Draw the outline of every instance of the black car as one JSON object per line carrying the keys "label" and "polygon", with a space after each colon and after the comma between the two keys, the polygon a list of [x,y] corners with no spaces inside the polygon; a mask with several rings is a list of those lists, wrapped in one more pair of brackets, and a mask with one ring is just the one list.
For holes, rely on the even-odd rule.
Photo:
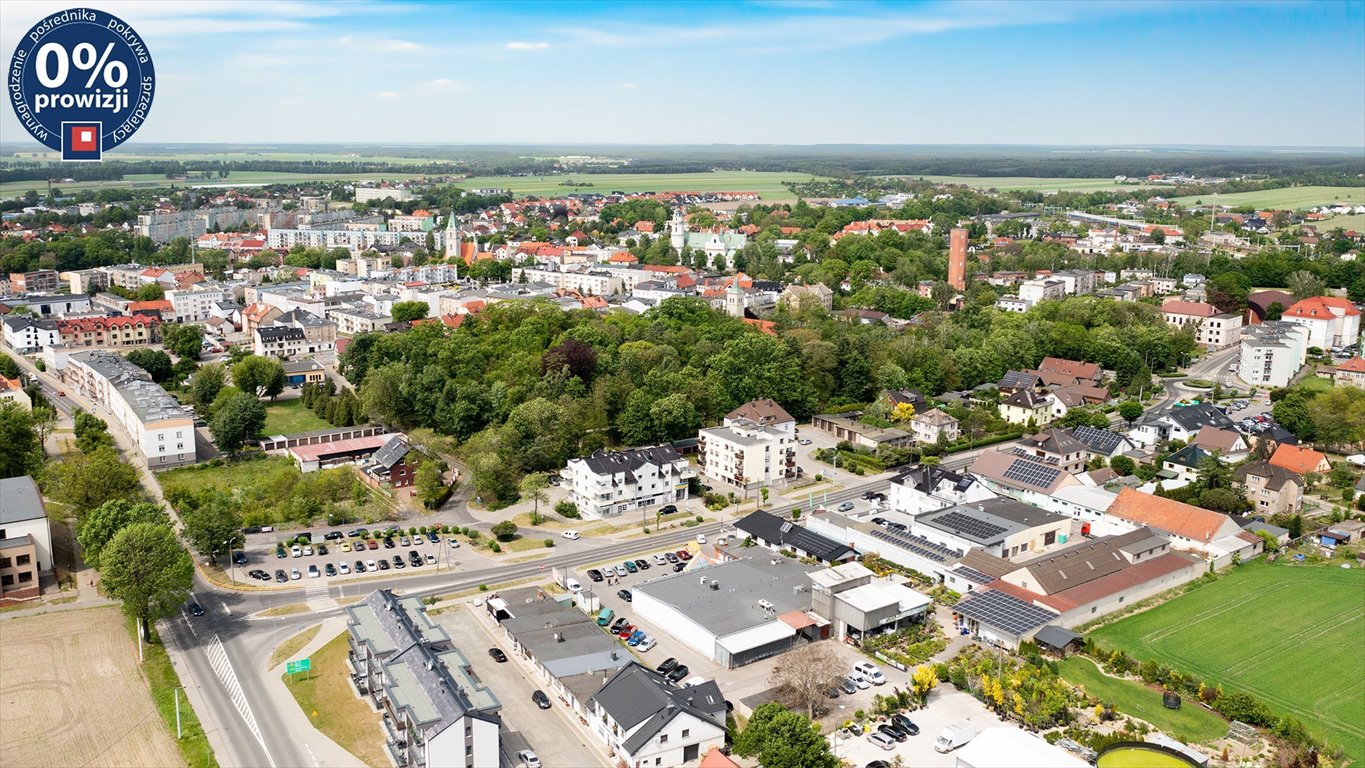
{"label": "black car", "polygon": [[882,724],[876,730],[899,742],[905,742],[908,738],[908,734],[895,726],[890,724]]}
{"label": "black car", "polygon": [[427,533],[427,538],[430,543],[435,544],[439,543],[439,537],[437,533],[433,531]]}
{"label": "black car", "polygon": [[596,583],[604,581],[604,577],[601,571],[597,569],[589,569],[586,573],[592,582]]}
{"label": "black car", "polygon": [[680,572],[688,566],[683,562],[679,562],[673,565],[673,572]]}
{"label": "black car", "polygon": [[661,515],[667,515],[676,513],[678,510],[676,505],[669,504],[662,507],[659,511]]}
{"label": "black car", "polygon": [[896,714],[891,716],[890,720],[893,725],[906,733],[910,736],[917,736],[920,731],[919,727],[905,715],[901,714]]}
{"label": "black car", "polygon": [[675,683],[687,677],[690,671],[686,665],[679,665],[666,675],[668,680]]}
{"label": "black car", "polygon": [[336,566],[331,563],[327,563],[324,568],[325,575],[329,577],[336,576],[338,572]]}
{"label": "black car", "polygon": [[351,538],[364,538],[368,536],[368,530],[364,528],[357,528],[347,533],[347,536]]}
{"label": "black car", "polygon": [[613,634],[618,634],[629,622],[628,618],[624,616],[621,616],[613,623],[609,630]]}
{"label": "black car", "polygon": [[363,560],[358,559],[354,563],[354,573],[364,573],[367,569]]}
{"label": "black car", "polygon": [[408,557],[409,555],[409,560],[413,567],[420,567],[422,564],[422,559],[419,553],[415,550],[409,550]]}
{"label": "black car", "polygon": [[311,532],[302,532],[297,534],[296,538],[304,541],[310,543],[312,542],[312,536]]}
{"label": "black car", "polygon": [[394,569],[404,569],[406,565],[401,556],[396,554],[392,557],[392,564]]}
{"label": "black car", "polygon": [[205,615],[205,611],[199,603],[192,601],[187,606],[189,611],[192,616],[201,617]]}
{"label": "black car", "polygon": [[236,565],[247,565],[248,559],[245,552],[239,550],[233,553],[233,563]]}
{"label": "black car", "polygon": [[257,534],[262,532],[261,526],[250,526],[242,529],[244,534]]}
{"label": "black car", "polygon": [[532,695],[532,699],[540,709],[547,709],[551,708],[551,703],[547,695],[541,690],[535,690]]}
{"label": "black car", "polygon": [[275,573],[275,580],[279,583],[285,583],[289,580],[286,572],[282,569],[277,569]]}
{"label": "black car", "polygon": [[378,570],[389,570],[391,566],[387,560],[379,559],[376,564]]}
{"label": "black car", "polygon": [[322,556],[328,555],[329,551],[328,547],[324,544],[319,544],[315,549],[317,555]]}
{"label": "black car", "polygon": [[665,559],[671,564],[677,564],[678,560],[677,556],[672,552],[668,552],[664,554]]}
{"label": "black car", "polygon": [[863,766],[866,768],[890,768],[890,764],[885,761],[879,760],[875,760]]}
{"label": "black car", "polygon": [[262,581],[269,581],[271,577],[266,571],[259,569],[253,569],[247,574],[252,578]]}
{"label": "black car", "polygon": [[324,540],[340,540],[346,537],[342,532],[338,531],[330,531],[324,535]]}
{"label": "black car", "polygon": [[488,654],[498,663],[504,663],[508,660],[506,655],[500,648],[488,648]]}
{"label": "black car", "polygon": [[651,566],[646,560],[642,559],[638,559],[634,561],[637,567],[641,570],[648,570]]}
{"label": "black car", "polygon": [[831,699],[835,699],[839,698],[841,693],[839,689],[835,687],[832,687],[826,691],[827,698]]}
{"label": "black car", "polygon": [[656,671],[662,674],[666,674],[678,666],[679,662],[676,658],[670,657],[656,667]]}
{"label": "black car", "polygon": [[882,526],[886,525],[887,521],[885,518],[879,517],[872,517],[871,522],[875,525]]}
{"label": "black car", "polygon": [[397,547],[391,536],[383,538],[383,544],[385,548],[389,548],[391,549]]}
{"label": "black car", "polygon": [[627,602],[632,602],[632,593],[626,589],[622,589],[617,592],[617,596],[623,600]]}

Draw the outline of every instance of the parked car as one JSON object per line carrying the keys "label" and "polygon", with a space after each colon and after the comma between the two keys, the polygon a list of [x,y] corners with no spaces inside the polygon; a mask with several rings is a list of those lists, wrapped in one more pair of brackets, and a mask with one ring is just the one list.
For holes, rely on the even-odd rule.
{"label": "parked car", "polygon": [[323,538],[330,541],[333,540],[340,540],[346,537],[344,535],[341,531],[332,531],[325,533]]}
{"label": "parked car", "polygon": [[604,579],[602,572],[597,569],[589,569],[586,574],[592,582],[597,583],[602,582]]}
{"label": "parked car", "polygon": [[855,506],[853,502],[849,501],[843,503],[838,506],[837,511],[842,513],[843,512],[847,512],[853,510]]}
{"label": "parked car", "polygon": [[427,553],[425,556],[426,564],[436,564],[436,558],[433,553]]}
{"label": "parked car", "polygon": [[397,546],[392,537],[390,536],[386,536],[383,541],[383,544],[385,548],[393,549]]}
{"label": "parked car", "polygon": [[438,544],[440,540],[438,534],[434,531],[429,531],[427,535],[427,539],[430,543],[434,544]]}
{"label": "parked car", "polygon": [[461,547],[459,543],[456,539],[452,537],[447,540],[449,547],[453,549]]}
{"label": "parked car", "polygon": [[488,653],[493,660],[498,663],[505,663],[508,659],[505,653],[499,648],[494,647],[488,649]]}
{"label": "parked car", "polygon": [[628,571],[621,565],[617,565],[612,567],[612,571],[614,575],[618,578],[623,578],[628,575]]}
{"label": "parked car", "polygon": [[416,550],[409,550],[408,557],[409,561],[413,567],[420,567],[422,564],[422,558]]}
{"label": "parked car", "polygon": [[860,675],[854,673],[846,676],[846,681],[854,684],[859,689],[867,689],[871,687],[871,684],[864,678]]}
{"label": "parked car", "polygon": [[262,581],[269,581],[271,577],[266,571],[259,569],[253,569],[247,574],[252,578]]}
{"label": "parked car", "polygon": [[677,659],[673,657],[669,657],[662,662],[656,667],[656,671],[662,674],[666,674],[678,666],[679,663]]}
{"label": "parked car", "polygon": [[670,504],[662,507],[658,512],[662,515],[667,515],[676,513],[678,509],[676,505]]}
{"label": "parked car", "polygon": [[851,679],[845,678],[839,683],[846,694],[852,694],[857,693],[858,687]]}
{"label": "parked car", "polygon": [[404,547],[408,547],[411,546],[411,541],[408,536],[399,536],[399,544]]}
{"label": "parked car", "polygon": [[672,566],[672,569],[675,573],[683,571],[687,567],[687,563],[683,562],[678,562]]}
{"label": "parked car", "polygon": [[292,557],[301,557],[303,553],[302,549],[299,545],[295,544],[290,548],[290,552]]}
{"label": "parked car", "polygon": [[633,597],[631,591],[627,589],[622,589],[617,591],[617,596],[628,603],[633,601]]}
{"label": "parked car", "polygon": [[617,634],[618,638],[624,640],[629,638],[637,629],[634,625],[626,624]]}
{"label": "parked car", "polygon": [[572,594],[579,594],[583,591],[583,587],[581,583],[575,579],[571,578],[567,578],[565,583],[567,590]]}
{"label": "parked car", "polygon": [[612,624],[609,630],[611,634],[618,634],[628,623],[628,617],[621,616]]}
{"label": "parked car", "polygon": [[298,568],[292,568],[290,572],[290,580],[298,580],[302,578],[301,573]]}
{"label": "parked car", "polygon": [[657,643],[654,637],[648,636],[640,642],[637,647],[637,651],[646,652],[652,649]]}
{"label": "parked car", "polygon": [[368,534],[368,530],[364,528],[357,528],[347,533],[347,536],[351,538],[360,538],[365,536]]}
{"label": "parked car", "polygon": [[368,570],[364,561],[357,559],[354,563],[354,572],[358,574],[366,572]]}
{"label": "parked car", "polygon": [[675,683],[687,677],[690,671],[686,665],[678,665],[671,672],[667,673],[666,678],[670,681]]}
{"label": "parked car", "polygon": [[286,558],[288,554],[284,547],[281,545],[276,547],[276,557],[281,559]]}
{"label": "parked car", "polygon": [[329,554],[328,547],[324,544],[319,544],[316,549],[317,554],[320,556],[325,556]]}
{"label": "parked car", "polygon": [[811,445],[813,441],[807,438],[803,438],[798,441],[800,446],[807,446]]}
{"label": "parked car", "polygon": [[276,581],[280,583],[284,583],[288,581],[288,577],[286,573],[283,569],[277,569],[275,572]]}
{"label": "parked car", "polygon": [[575,530],[567,530],[561,533],[561,537],[568,540],[577,540],[581,538],[579,532]]}
{"label": "parked car", "polygon": [[538,689],[533,692],[532,697],[533,702],[541,709],[547,709],[551,708],[551,703],[547,695],[541,690]]}
{"label": "parked car", "polygon": [[899,742],[906,741],[909,735],[890,724],[883,724],[877,727],[877,731],[883,733]]}
{"label": "parked car", "polygon": [[632,561],[628,560],[623,563],[624,567],[628,573],[633,574],[639,571],[638,566]]}
{"label": "parked car", "polygon": [[205,615],[205,611],[199,603],[195,601],[191,601],[187,607],[191,615],[197,617],[201,617]]}
{"label": "parked car", "polygon": [[646,637],[646,633],[641,630],[636,630],[627,640],[627,644],[632,647],[638,646]]}
{"label": "parked car", "polygon": [[541,763],[538,757],[531,749],[522,750],[517,753],[518,760],[522,768],[541,768]]}
{"label": "parked car", "polygon": [[671,552],[663,553],[663,557],[664,557],[668,563],[677,563],[679,559],[675,553]]}
{"label": "parked car", "polygon": [[239,566],[247,564],[248,559],[244,551],[237,550],[232,554],[232,561],[234,564]]}
{"label": "parked car", "polygon": [[369,571],[374,571],[378,570],[377,562],[373,559],[369,559],[365,561],[366,569]]}
{"label": "parked car", "polygon": [[637,567],[642,571],[647,570],[651,567],[648,561],[644,559],[636,559],[634,562]]}
{"label": "parked car", "polygon": [[354,548],[351,542],[347,541],[343,541],[339,546],[339,550],[342,552],[351,552]]}
{"label": "parked car", "polygon": [[341,575],[349,575],[351,571],[350,565],[345,562],[338,563],[338,570]]}
{"label": "parked car", "polygon": [[378,541],[374,539],[370,539],[366,544],[367,549],[372,550],[378,549],[379,545]]}
{"label": "parked car", "polygon": [[327,563],[324,568],[324,572],[326,576],[331,577],[336,576],[338,572],[336,566],[331,563]]}
{"label": "parked car", "polygon": [[854,670],[864,676],[874,685],[882,685],[886,683],[887,679],[878,667],[870,661],[864,661],[854,665]]}
{"label": "parked car", "polygon": [[383,559],[379,559],[377,563],[378,570],[382,571],[390,569],[389,561]]}
{"label": "parked car", "polygon": [[868,739],[871,743],[883,749],[888,751],[894,748],[896,743],[894,739],[890,737],[878,730],[869,734]]}
{"label": "parked car", "polygon": [[682,550],[678,550],[675,554],[677,558],[683,561],[687,561],[692,559],[693,555],[688,550],[684,549]]}
{"label": "parked car", "polygon": [[310,564],[308,567],[308,574],[309,578],[317,578],[321,576],[321,573],[316,564]]}
{"label": "parked car", "polygon": [[392,565],[394,569],[404,569],[406,566],[406,564],[400,555],[396,554],[392,558]]}
{"label": "parked car", "polygon": [[898,713],[891,716],[890,720],[895,726],[906,733],[911,736],[915,736],[919,734],[920,730],[918,726],[906,716]]}

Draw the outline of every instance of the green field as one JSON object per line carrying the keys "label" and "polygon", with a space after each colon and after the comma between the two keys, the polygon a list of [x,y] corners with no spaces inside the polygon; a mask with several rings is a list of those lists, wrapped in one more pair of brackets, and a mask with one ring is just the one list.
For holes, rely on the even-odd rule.
{"label": "green field", "polygon": [[1339,228],[1348,231],[1354,231],[1359,232],[1365,229],[1365,214],[1356,214],[1343,216],[1333,216],[1318,222],[1311,222],[1317,227],[1319,232],[1329,232]]}
{"label": "green field", "polygon": [[[799,173],[741,171],[720,171],[701,173],[648,174],[572,174],[545,176],[518,176],[472,177],[458,184],[463,188],[503,188],[515,195],[554,196],[574,193],[646,192],[684,191],[689,192],[749,191],[758,193],[764,202],[794,202],[796,198],[782,182],[807,182],[817,177]],[[589,186],[565,186],[570,182]]]}
{"label": "green field", "polygon": [[1033,190],[1045,192],[1066,191],[1115,191],[1141,188],[1142,185],[1128,184],[1116,184],[1112,178],[1053,178],[942,176],[928,175],[930,176],[909,176],[900,178],[921,179],[937,183],[952,184],[962,184],[978,190],[996,189],[1001,191],[1022,190]]}
{"label": "green field", "polygon": [[1084,657],[1074,656],[1060,662],[1060,673],[1069,683],[1083,687],[1087,694],[1117,708],[1120,713],[1145,720],[1170,735],[1198,743],[1219,738],[1227,734],[1227,722],[1218,715],[1205,709],[1196,702],[1186,702],[1180,709],[1172,710],[1164,707],[1161,693],[1138,682],[1111,677],[1101,672],[1091,660]]}
{"label": "green field", "polygon": [[331,428],[330,424],[317,416],[304,406],[302,399],[291,399],[274,402],[267,406],[267,416],[263,432],[265,436],[286,435]]}
{"label": "green field", "polygon": [[[425,178],[424,174],[376,173],[348,174],[265,172],[234,171],[225,179],[195,179],[172,181],[159,174],[129,174],[119,181],[74,182],[62,184],[54,183],[54,187],[68,193],[83,190],[110,188],[125,188],[134,186],[157,187],[231,187],[235,185],[256,185],[282,183],[297,183],[318,181],[357,180],[390,181]],[[44,193],[47,189],[47,182],[42,179],[0,183],[0,198],[18,197],[31,189]]]}
{"label": "green field", "polygon": [[1251,192],[1220,194],[1216,196],[1211,193],[1174,198],[1175,202],[1185,205],[1201,204],[1237,207],[1249,206],[1260,209],[1298,210],[1331,203],[1365,204],[1365,187],[1319,186],[1301,186]]}
{"label": "green field", "polygon": [[1365,570],[1257,562],[1242,566],[1211,584],[1202,585],[1153,609],[1092,631],[1089,635],[1103,646],[1120,648],[1139,659],[1156,659],[1176,669],[1259,697],[1277,713],[1298,717],[1318,738],[1343,745],[1353,760],[1365,760],[1365,676],[1360,665],[1365,656]]}

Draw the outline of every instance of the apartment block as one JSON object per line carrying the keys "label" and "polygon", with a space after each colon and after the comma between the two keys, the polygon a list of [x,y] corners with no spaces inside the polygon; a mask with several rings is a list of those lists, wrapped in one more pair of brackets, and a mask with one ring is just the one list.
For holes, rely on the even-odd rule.
{"label": "apartment block", "polygon": [[612,517],[637,509],[646,509],[688,499],[688,480],[696,476],[686,459],[669,444],[619,451],[598,451],[590,456],[571,460],[561,472],[573,500],[583,515],[591,517]]}
{"label": "apartment block", "polygon": [[726,426],[700,430],[698,451],[700,471],[710,477],[746,490],[755,490],[761,487],[783,484],[797,476],[796,459],[796,436],[791,432],[742,418],[733,420]]}
{"label": "apartment block", "polygon": [[148,373],[117,354],[100,350],[88,350],[61,356],[60,375],[67,385],[79,391],[108,412],[134,440],[150,469],[156,470],[194,463],[196,459],[195,430],[192,418],[173,396],[152,382]]}
{"label": "apartment block", "polygon": [[1273,321],[1243,327],[1240,348],[1238,375],[1242,380],[1256,386],[1277,387],[1288,386],[1293,377],[1306,362],[1311,332],[1309,328],[1301,324],[1283,321]]}
{"label": "apartment block", "polygon": [[37,485],[30,476],[0,479],[0,605],[37,598],[40,594],[40,576],[54,571],[54,561],[48,517]]}

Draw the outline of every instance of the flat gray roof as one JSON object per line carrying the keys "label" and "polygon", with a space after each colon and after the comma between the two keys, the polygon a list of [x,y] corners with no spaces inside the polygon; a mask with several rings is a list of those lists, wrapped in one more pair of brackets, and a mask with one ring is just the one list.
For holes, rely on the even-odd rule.
{"label": "flat gray roof", "polygon": [[1037,526],[1066,520],[1064,516],[1006,498],[996,498],[968,504],[962,504],[917,516],[916,525],[924,525],[984,546],[999,544],[1007,537]]}
{"label": "flat gray roof", "polygon": [[45,510],[35,481],[30,476],[19,476],[0,479],[0,524],[14,523],[45,518]]}
{"label": "flat gray roof", "polygon": [[[778,614],[809,610],[811,605],[808,574],[821,569],[757,548],[752,548],[741,559],[656,578],[638,585],[635,589],[673,607],[719,637],[775,620]],[[758,600],[766,600],[775,607],[771,614],[759,607]]]}

